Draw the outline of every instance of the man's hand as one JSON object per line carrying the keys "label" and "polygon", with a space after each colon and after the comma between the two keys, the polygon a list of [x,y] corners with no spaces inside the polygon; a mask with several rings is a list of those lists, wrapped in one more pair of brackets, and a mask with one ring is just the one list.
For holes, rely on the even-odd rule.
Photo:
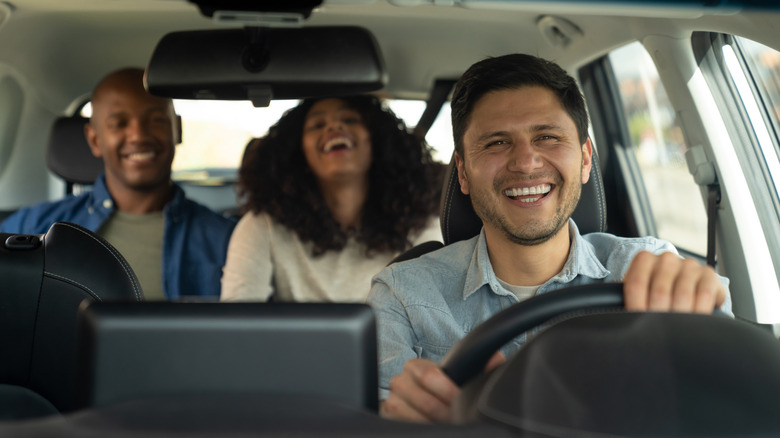
{"label": "man's hand", "polygon": [[[447,377],[436,362],[425,359],[412,359],[405,363],[402,373],[394,377],[390,382],[390,395],[380,406],[380,414],[385,418],[417,422],[451,422],[451,407],[460,389]],[[500,352],[496,352],[486,366],[484,370],[489,371],[506,361],[505,356]]]}
{"label": "man's hand", "polygon": [[623,280],[625,305],[627,310],[638,311],[663,311],[711,313],[716,306],[722,305],[726,297],[725,289],[712,268],[708,266],[703,266],[692,260],[683,259],[673,253],[665,253],[658,255],[643,251],[634,258]]}

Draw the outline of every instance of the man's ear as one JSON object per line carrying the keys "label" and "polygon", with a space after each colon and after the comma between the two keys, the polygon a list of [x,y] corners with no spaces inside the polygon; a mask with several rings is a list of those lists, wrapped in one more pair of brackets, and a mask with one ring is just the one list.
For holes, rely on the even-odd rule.
{"label": "man's ear", "polygon": [[587,138],[586,142],[582,146],[582,185],[588,182],[592,165],[592,159],[593,151],[592,144],[590,138]]}
{"label": "man's ear", "polygon": [[84,126],[84,134],[91,151],[94,156],[98,158],[102,158],[102,152],[99,146],[97,137],[97,133],[88,121]]}
{"label": "man's ear", "polygon": [[468,180],[465,171],[465,166],[463,158],[459,154],[458,152],[455,152],[454,157],[458,174],[458,179],[460,184],[461,192],[466,195],[469,195],[469,191]]}
{"label": "man's ear", "polygon": [[174,119],[174,144],[177,145],[181,143],[182,141],[182,120],[180,115],[176,115]]}

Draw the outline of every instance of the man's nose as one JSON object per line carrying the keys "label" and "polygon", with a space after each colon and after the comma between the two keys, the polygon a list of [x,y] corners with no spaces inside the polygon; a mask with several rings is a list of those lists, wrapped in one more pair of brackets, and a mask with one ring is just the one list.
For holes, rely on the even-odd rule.
{"label": "man's nose", "polygon": [[140,140],[144,139],[148,136],[149,130],[148,124],[141,120],[137,119],[133,119],[128,122],[127,128],[127,135],[129,139],[134,140]]}
{"label": "man's nose", "polygon": [[510,154],[507,165],[508,170],[518,172],[530,173],[538,169],[543,166],[543,161],[540,152],[534,145],[527,141],[516,141],[510,149]]}

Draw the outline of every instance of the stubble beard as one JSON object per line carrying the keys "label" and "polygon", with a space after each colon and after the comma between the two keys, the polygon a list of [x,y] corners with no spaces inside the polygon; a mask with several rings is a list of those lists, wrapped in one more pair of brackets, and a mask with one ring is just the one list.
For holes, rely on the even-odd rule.
{"label": "stubble beard", "polygon": [[505,186],[501,179],[495,181],[492,193],[481,189],[471,192],[471,200],[473,208],[484,224],[489,224],[494,228],[501,231],[509,241],[524,246],[533,246],[542,244],[550,240],[567,224],[577,205],[581,196],[582,184],[578,181],[572,180],[564,185],[560,174],[556,174],[554,179],[563,197],[557,207],[554,215],[551,220],[532,219],[519,226],[512,224],[507,218],[498,212],[498,202],[492,202],[498,196],[504,196],[500,188]]}

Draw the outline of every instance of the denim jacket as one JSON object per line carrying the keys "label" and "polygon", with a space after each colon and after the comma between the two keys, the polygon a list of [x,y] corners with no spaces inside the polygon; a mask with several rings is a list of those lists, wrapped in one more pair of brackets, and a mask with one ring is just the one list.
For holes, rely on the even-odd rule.
{"label": "denim jacket", "polygon": [[[452,244],[416,259],[388,266],[373,278],[369,302],[376,313],[379,345],[379,382],[381,399],[387,398],[390,379],[401,372],[405,361],[414,358],[424,358],[439,362],[450,348],[474,328],[497,313],[519,302],[518,298],[499,283],[490,262],[483,228],[479,236]],[[542,285],[536,294],[545,293],[563,287],[602,282],[620,282],[637,252],[645,250],[655,253],[678,252],[670,243],[652,237],[634,238],[623,238],[604,233],[592,233],[581,236],[574,222],[570,220],[570,235],[572,244],[568,258],[561,272]],[[501,349],[508,358],[519,349],[525,341],[525,335],[516,338]],[[730,297],[720,309],[729,313],[731,308]],[[720,278],[727,288],[728,279]]]}
{"label": "denim jacket", "polygon": [[[173,198],[164,208],[165,225],[162,252],[162,266],[163,290],[168,300],[177,300],[187,296],[209,297],[218,298],[220,293],[222,269],[225,263],[228,243],[236,222],[216,213],[206,207],[186,198],[183,189],[175,184]],[[27,234],[44,234],[55,221],[75,223],[96,232],[115,210],[114,202],[105,183],[105,175],[100,174],[91,191],[57,201],[42,203],[20,210],[7,218],[0,226],[0,232]]]}

